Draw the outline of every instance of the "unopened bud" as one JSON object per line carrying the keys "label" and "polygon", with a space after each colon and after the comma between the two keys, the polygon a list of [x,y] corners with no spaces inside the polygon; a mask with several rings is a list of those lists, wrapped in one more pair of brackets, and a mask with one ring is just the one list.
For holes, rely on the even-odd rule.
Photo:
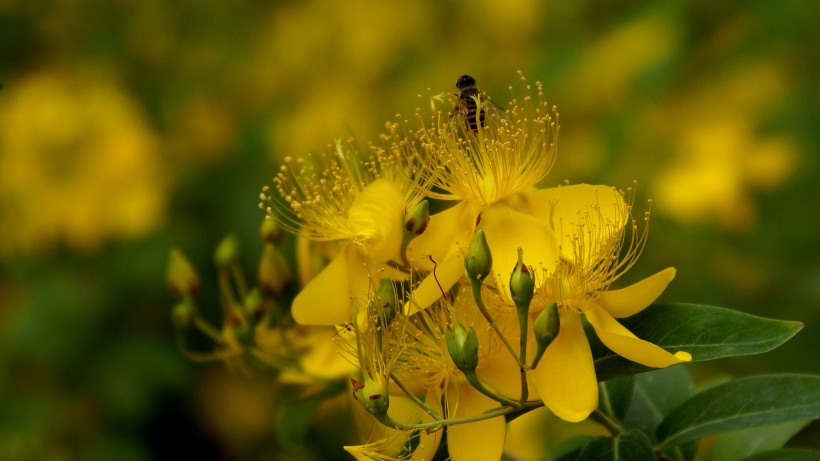
{"label": "unopened bud", "polygon": [[264,300],[259,290],[254,288],[247,295],[244,300],[243,307],[247,318],[253,323],[258,322],[265,314],[265,310]]}
{"label": "unopened bud", "polygon": [[289,265],[279,250],[272,243],[266,243],[263,254],[260,260],[258,270],[258,278],[260,286],[267,294],[276,295],[284,294],[290,287],[292,281],[292,277]]}
{"label": "unopened bud", "polygon": [[530,303],[533,297],[535,282],[534,278],[528,267],[523,262],[523,249],[518,247],[518,260],[510,278],[509,285],[511,297],[516,306],[519,311],[528,312]]}
{"label": "unopened bud", "polygon": [[386,416],[389,405],[389,398],[387,385],[365,376],[365,381],[363,382],[351,378],[354,396],[368,412],[378,417]]}
{"label": "unopened bud", "polygon": [[383,278],[378,289],[376,300],[387,324],[389,324],[395,316],[397,311],[398,301],[399,303],[393,282],[388,278]]}
{"label": "unopened bud", "polygon": [[191,297],[185,297],[173,307],[171,315],[172,324],[179,329],[186,329],[192,325],[198,314],[196,307]]}
{"label": "unopened bud", "polygon": [[533,330],[536,342],[536,351],[533,361],[532,368],[535,368],[549,345],[550,345],[558,334],[560,329],[560,319],[556,302],[551,302],[545,309],[540,312],[533,325]]}
{"label": "unopened bud", "polygon": [[227,267],[237,260],[239,251],[239,240],[235,235],[229,234],[220,242],[215,251],[214,258],[217,265],[221,268]]}
{"label": "unopened bud", "polygon": [[177,296],[186,296],[194,294],[198,291],[200,284],[199,279],[193,267],[184,255],[176,249],[171,249],[167,272],[167,283],[171,292]]}
{"label": "unopened bud", "polygon": [[475,233],[465,255],[465,266],[471,282],[482,281],[490,274],[492,266],[492,257],[488,243],[483,229],[479,229]]}
{"label": "unopened bud", "polygon": [[478,364],[478,341],[476,331],[472,328],[465,330],[456,320],[451,328],[445,331],[445,340],[448,350],[450,356],[457,368],[463,372],[471,372],[475,370]]}
{"label": "unopened bud", "polygon": [[430,218],[429,209],[429,204],[427,200],[423,200],[406,212],[403,222],[405,232],[413,236],[421,235],[426,229],[429,223]]}
{"label": "unopened bud", "polygon": [[274,215],[269,215],[261,222],[259,233],[261,240],[266,243],[275,243],[279,241],[283,233]]}

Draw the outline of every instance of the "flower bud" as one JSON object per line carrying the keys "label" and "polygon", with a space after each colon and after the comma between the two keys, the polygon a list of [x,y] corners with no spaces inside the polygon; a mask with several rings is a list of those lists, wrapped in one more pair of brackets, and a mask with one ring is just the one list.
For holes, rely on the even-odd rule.
{"label": "flower bud", "polygon": [[167,269],[167,283],[171,292],[177,296],[186,296],[194,294],[198,291],[200,284],[199,279],[193,267],[184,255],[176,249],[172,249],[170,253],[170,257]]}
{"label": "flower bud", "polygon": [[262,222],[260,226],[259,233],[260,238],[263,242],[272,244],[277,242],[280,240],[283,233],[274,215],[268,215]]}
{"label": "flower bud", "polygon": [[535,282],[534,278],[529,269],[523,262],[523,249],[518,247],[518,260],[510,278],[509,285],[511,297],[516,306],[519,311],[528,312],[530,303],[533,297]]}
{"label": "flower bud", "polygon": [[223,239],[217,247],[214,254],[215,261],[218,267],[224,268],[235,262],[238,258],[239,246],[239,240],[235,235],[230,234],[223,238]]}
{"label": "flower bud", "polygon": [[266,243],[262,257],[259,262],[258,273],[259,284],[266,294],[273,295],[282,295],[289,289],[292,279],[290,268],[284,257],[278,249],[272,243]]}
{"label": "flower bud", "polygon": [[478,364],[478,342],[477,335],[474,329],[465,330],[457,320],[451,328],[445,332],[445,341],[451,358],[459,370],[463,372],[470,372],[475,370]]}
{"label": "flower bud", "polygon": [[246,317],[253,323],[258,322],[264,315],[266,310],[262,296],[258,289],[254,288],[247,295],[244,300],[243,305]]}
{"label": "flower bud", "polygon": [[386,323],[389,324],[395,316],[397,311],[396,310],[399,303],[393,283],[389,278],[383,278],[378,289],[376,300],[379,303],[378,307],[381,311]]}
{"label": "flower bud", "polygon": [[172,308],[171,318],[172,324],[178,329],[184,329],[190,327],[198,314],[197,310],[192,298],[186,296]]}
{"label": "flower bud", "polygon": [[423,200],[406,212],[403,221],[404,231],[414,237],[422,234],[426,229],[429,223],[430,218],[429,209],[429,204],[427,200]]}
{"label": "flower bud", "polygon": [[386,415],[389,405],[389,399],[388,390],[386,384],[375,380],[365,376],[364,383],[355,379],[351,379],[354,397],[358,400],[367,411],[377,417],[382,417]]}
{"label": "flower bud", "polygon": [[552,302],[543,310],[539,314],[533,326],[533,330],[536,341],[536,349],[535,356],[533,360],[532,368],[535,368],[546,350],[558,334],[560,329],[560,319],[556,302]]}
{"label": "flower bud", "polygon": [[470,245],[467,250],[465,257],[465,266],[471,282],[482,281],[490,274],[492,266],[492,256],[483,229],[479,229],[475,233]]}

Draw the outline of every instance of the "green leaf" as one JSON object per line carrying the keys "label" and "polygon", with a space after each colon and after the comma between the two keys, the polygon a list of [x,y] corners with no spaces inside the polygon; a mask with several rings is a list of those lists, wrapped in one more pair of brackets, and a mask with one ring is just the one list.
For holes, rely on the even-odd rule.
{"label": "green leaf", "polygon": [[[671,352],[684,351],[691,353],[694,361],[705,361],[726,357],[757,354],[769,351],[786,342],[804,327],[804,323],[763,318],[724,308],[692,304],[655,304],[635,315],[619,321],[628,329],[641,338],[658,345]],[[592,328],[588,326],[587,331],[592,349],[598,380],[603,381],[619,376],[644,372],[651,369],[622,358],[605,347],[596,336]]]}
{"label": "green leaf", "polygon": [[582,435],[568,438],[557,447],[546,457],[543,459],[550,461],[575,461],[583,448],[594,439],[598,437],[587,435]]}
{"label": "green leaf", "polygon": [[653,437],[661,421],[674,409],[691,396],[692,392],[691,376],[685,367],[670,367],[635,376],[633,395],[630,407],[623,421],[624,427],[628,429],[637,429]]}
{"label": "green leaf", "polygon": [[577,459],[579,461],[605,461],[609,460],[652,461],[656,461],[652,445],[646,435],[639,431],[632,430],[624,433],[616,437],[598,437],[588,443],[581,451]]}
{"label": "green leaf", "polygon": [[665,448],[708,435],[791,420],[820,417],[820,376],[806,375],[767,375],[739,379],[712,387],[692,397],[683,403],[662,422],[658,429],[658,436]]}
{"label": "green leaf", "polygon": [[599,383],[599,410],[612,419],[623,420],[626,414],[631,402],[634,386],[634,376],[627,376]]}
{"label": "green leaf", "polygon": [[803,449],[792,448],[777,450],[760,453],[745,459],[742,461],[820,461],[820,452]]}
{"label": "green leaf", "polygon": [[782,448],[789,440],[806,426],[812,420],[798,420],[794,421],[788,421],[771,425],[755,427],[718,435],[712,449],[712,461],[734,461],[741,460],[754,454]]}

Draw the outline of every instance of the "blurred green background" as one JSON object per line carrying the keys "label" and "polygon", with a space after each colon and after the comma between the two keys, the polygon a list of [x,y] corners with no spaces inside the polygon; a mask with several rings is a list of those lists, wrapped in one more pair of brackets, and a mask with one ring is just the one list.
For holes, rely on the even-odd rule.
{"label": "blurred green background", "polygon": [[355,135],[362,143],[375,138],[395,113],[411,115],[423,92],[453,92],[457,77],[467,72],[502,105],[519,69],[531,80],[540,80],[550,101],[559,106],[561,127],[557,164],[544,184],[591,182],[627,187],[638,180],[638,204],[653,198],[650,243],[624,283],[671,265],[679,274],[662,299],[720,305],[768,317],[806,321],[806,329],[786,346],[766,355],[692,367],[699,373],[820,372],[820,204],[820,128],[820,4],[813,1],[610,1],[540,2],[533,0],[451,2],[312,1],[0,0],[0,209],[0,460],[175,459],[182,455],[206,459],[347,459],[336,439],[306,451],[282,450],[271,435],[277,398],[267,377],[232,373],[221,364],[197,365],[185,360],[174,344],[164,277],[169,248],[178,246],[196,263],[205,284],[202,306],[218,311],[211,258],[214,245],[229,231],[240,236],[249,271],[259,255],[257,195],[283,157],[324,149],[334,137]]}

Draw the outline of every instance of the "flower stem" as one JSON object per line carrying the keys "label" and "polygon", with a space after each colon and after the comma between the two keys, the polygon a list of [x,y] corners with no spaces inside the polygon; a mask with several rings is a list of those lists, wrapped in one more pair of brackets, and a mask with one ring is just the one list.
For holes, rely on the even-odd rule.
{"label": "flower stem", "polygon": [[397,378],[395,374],[391,373],[390,377],[393,381],[404,393],[420,407],[429,415],[437,421],[441,421],[442,419],[440,415],[431,407],[418,398],[415,394],[405,387],[403,383]]}
{"label": "flower stem", "polygon": [[523,407],[523,403],[511,400],[496,394],[488,389],[481,383],[476,374],[475,371],[464,372],[464,373],[469,383],[477,390],[488,397],[510,407],[520,408]]}
{"label": "flower stem", "polygon": [[536,402],[529,402],[522,407],[517,407],[505,406],[493,409],[478,415],[469,417],[450,419],[445,419],[423,424],[406,424],[395,421],[387,415],[379,419],[382,423],[391,428],[402,430],[417,430],[434,431],[444,427],[481,421],[520,412],[525,413],[533,409],[538,408],[544,405],[540,400]]}
{"label": "flower stem", "polygon": [[472,294],[480,311],[502,342],[517,362],[520,362],[519,356],[502,332],[484,304],[480,289],[481,287],[481,281],[477,280],[471,280]]}
{"label": "flower stem", "polygon": [[611,419],[605,414],[603,412],[596,408],[590,416],[592,420],[602,425],[610,432],[612,436],[618,436],[622,434],[623,430],[620,425]]}

